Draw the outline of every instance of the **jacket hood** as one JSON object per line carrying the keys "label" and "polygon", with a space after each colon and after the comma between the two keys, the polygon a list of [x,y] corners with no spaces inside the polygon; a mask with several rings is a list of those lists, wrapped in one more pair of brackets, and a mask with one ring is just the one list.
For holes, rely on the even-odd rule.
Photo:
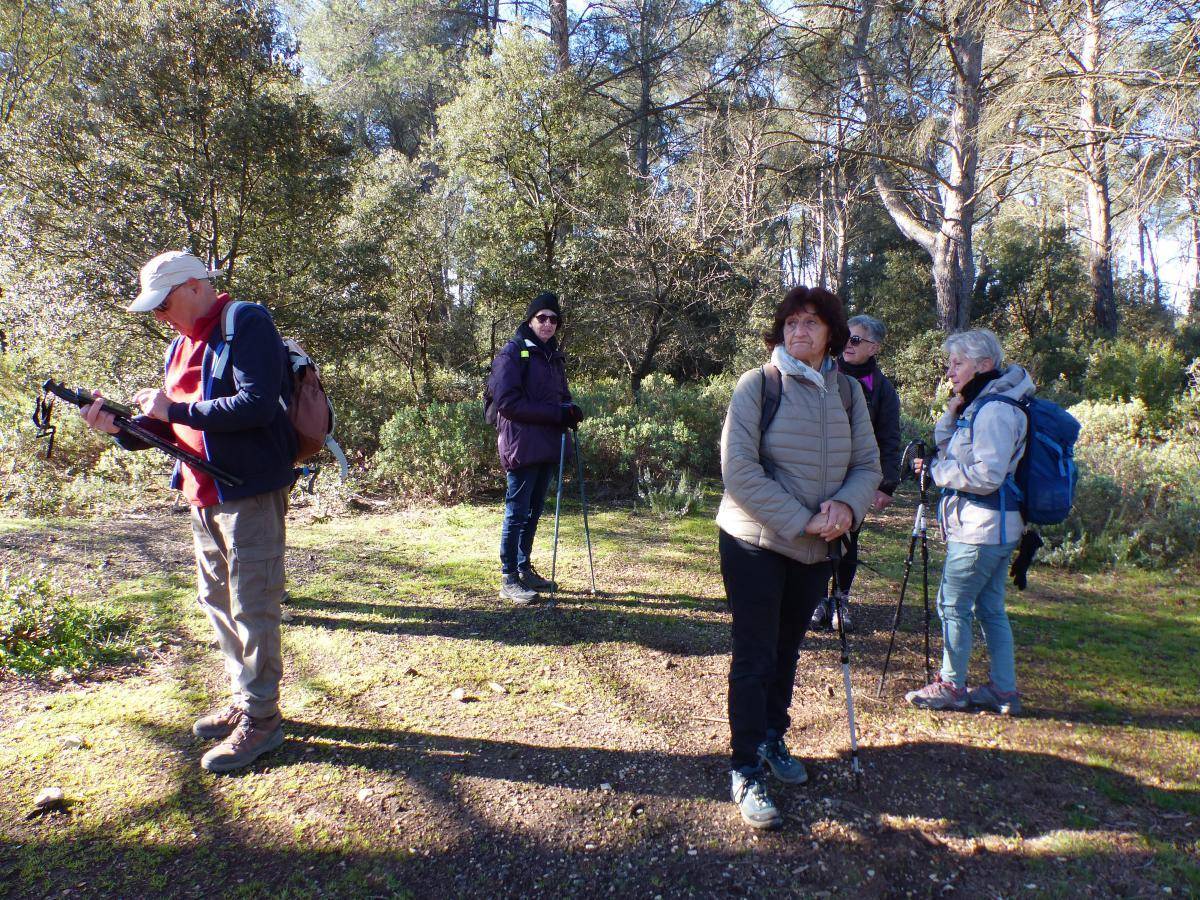
{"label": "jacket hood", "polygon": [[1015,364],[1011,364],[1002,371],[999,377],[985,385],[977,399],[972,403],[972,407],[977,407],[981,399],[991,394],[1002,394],[1016,400],[1022,400],[1034,393],[1036,389],[1032,378],[1024,368]]}

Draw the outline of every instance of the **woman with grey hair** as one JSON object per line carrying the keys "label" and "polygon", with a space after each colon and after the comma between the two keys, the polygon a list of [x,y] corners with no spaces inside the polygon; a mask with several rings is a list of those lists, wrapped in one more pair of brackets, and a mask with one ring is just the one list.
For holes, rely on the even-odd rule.
{"label": "woman with grey hair", "polygon": [[[837,362],[838,370],[858,380],[866,399],[871,423],[879,449],[883,479],[874,494],[871,509],[878,512],[887,508],[892,503],[892,496],[900,480],[901,442],[899,398],[893,384],[877,366],[876,357],[888,332],[883,322],[869,315],[857,315],[848,320],[849,338]],[[838,585],[845,595],[840,606],[841,626],[850,631],[849,592],[857,570],[860,526],[848,533],[849,545],[838,566]],[[831,598],[825,598],[814,611],[811,626],[838,628],[838,615]]]}
{"label": "woman with grey hair", "polygon": [[[951,335],[942,346],[948,357],[947,374],[954,392],[935,429],[936,455],[929,460],[913,462],[916,472],[926,465],[933,482],[944,489],[937,515],[948,546],[936,605],[942,624],[944,648],[941,670],[932,683],[905,696],[908,703],[922,708],[962,710],[975,705],[1006,715],[1018,714],[1021,706],[1016,683],[1012,633],[1005,607],[1005,585],[1010,559],[1024,528],[1014,476],[1025,447],[1028,424],[1025,412],[1007,402],[989,402],[1004,396],[1020,402],[1035,393],[1030,375],[1020,365],[1005,365],[1002,346],[993,332],[979,329]],[[968,690],[967,681],[974,617],[980,621],[990,660],[989,684]]]}

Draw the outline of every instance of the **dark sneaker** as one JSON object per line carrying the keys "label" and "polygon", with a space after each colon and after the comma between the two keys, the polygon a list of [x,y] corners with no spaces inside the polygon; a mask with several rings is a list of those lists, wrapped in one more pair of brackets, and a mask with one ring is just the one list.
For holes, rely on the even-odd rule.
{"label": "dark sneaker", "polygon": [[231,771],[248,765],[264,754],[283,745],[282,717],[278,713],[273,717],[256,719],[243,712],[233,732],[225,741],[208,751],[201,760],[201,765],[205,770],[217,773]]}
{"label": "dark sneaker", "polygon": [[520,571],[518,577],[521,584],[526,588],[533,591],[554,591],[556,587],[555,583],[541,576],[532,568]]}
{"label": "dark sneaker", "polygon": [[504,575],[499,592],[499,598],[508,600],[516,606],[527,606],[538,599],[538,594],[524,586],[516,575]]}
{"label": "dark sneaker", "polygon": [[758,748],[758,754],[761,761],[766,763],[773,775],[782,782],[793,784],[804,784],[808,779],[808,774],[803,763],[791,756],[782,739],[764,741]]}
{"label": "dark sneaker", "polygon": [[241,710],[236,706],[232,704],[202,717],[193,724],[192,730],[195,736],[206,739],[219,740],[228,737],[235,729],[242,714]]}
{"label": "dark sneaker", "polygon": [[831,628],[836,632],[839,628],[839,618],[841,629],[847,632],[852,631],[852,619],[849,607],[849,598],[842,598],[839,604],[834,606],[831,621]]}
{"label": "dark sneaker", "polygon": [[964,688],[957,688],[952,683],[942,680],[940,675],[936,675],[934,681],[919,690],[908,692],[905,696],[905,700],[912,705],[920,708],[936,710],[964,710],[968,708],[968,691]]}
{"label": "dark sneaker", "polygon": [[987,709],[1002,715],[1011,716],[1020,715],[1022,708],[1019,693],[1015,691],[1011,692],[1002,692],[996,689],[990,681],[989,684],[968,690],[968,701],[971,706]]}
{"label": "dark sneaker", "polygon": [[830,598],[825,598],[818,602],[813,612],[810,624],[810,627],[816,629],[823,629],[830,625],[831,619]]}
{"label": "dark sneaker", "polygon": [[759,771],[748,775],[734,770],[732,774],[731,798],[738,806],[741,817],[746,824],[755,829],[773,829],[779,827],[782,822],[782,817],[767,793],[763,771]]}

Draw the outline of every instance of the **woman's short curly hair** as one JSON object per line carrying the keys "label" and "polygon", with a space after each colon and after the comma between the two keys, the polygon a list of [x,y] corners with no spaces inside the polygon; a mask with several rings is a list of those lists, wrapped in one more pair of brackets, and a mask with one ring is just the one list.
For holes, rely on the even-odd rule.
{"label": "woman's short curly hair", "polygon": [[775,309],[772,324],[763,334],[764,341],[769,351],[784,343],[783,331],[786,320],[795,313],[810,309],[830,330],[827,353],[836,357],[843,351],[849,337],[849,330],[842,302],[835,294],[823,288],[817,287],[796,286],[788,291]]}

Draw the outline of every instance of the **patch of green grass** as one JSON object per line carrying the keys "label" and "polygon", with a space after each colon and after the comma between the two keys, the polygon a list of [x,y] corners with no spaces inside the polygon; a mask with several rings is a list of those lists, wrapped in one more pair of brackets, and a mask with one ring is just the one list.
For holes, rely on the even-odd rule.
{"label": "patch of green grass", "polygon": [[[1200,682],[1200,602],[1200,584],[1194,571],[1185,569],[1171,574],[1130,569],[1094,574],[1068,574],[1036,564],[1029,574],[1029,590],[1020,593],[1010,585],[1006,599],[1014,633],[1019,675],[1026,683],[1036,680],[1040,690],[1053,695],[1046,699],[1088,711],[1103,721],[1117,722],[1129,717],[1186,711],[1199,715],[1196,687]],[[867,562],[899,582],[909,534],[898,527],[877,527],[869,520],[863,539]],[[936,589],[942,544],[931,535],[931,595]],[[920,577],[919,556],[912,577]],[[902,493],[900,505],[908,502]]]}
{"label": "patch of green grass", "polygon": [[1188,792],[1171,791],[1154,787],[1148,787],[1144,791],[1152,804],[1159,809],[1170,812],[1183,813],[1194,816],[1200,816],[1200,790]]}
{"label": "patch of green grass", "polygon": [[1176,891],[1183,889],[1183,896],[1193,896],[1200,895],[1200,840],[1187,847],[1180,847],[1155,839],[1148,839],[1147,844],[1153,852],[1154,866],[1160,880],[1166,885],[1173,886]]}
{"label": "patch of green grass", "polygon": [[53,674],[65,678],[129,658],[138,642],[139,630],[135,619],[119,608],[90,607],[80,602],[51,579],[44,576],[16,577],[5,574],[0,577],[0,668],[17,674],[35,676]]}

